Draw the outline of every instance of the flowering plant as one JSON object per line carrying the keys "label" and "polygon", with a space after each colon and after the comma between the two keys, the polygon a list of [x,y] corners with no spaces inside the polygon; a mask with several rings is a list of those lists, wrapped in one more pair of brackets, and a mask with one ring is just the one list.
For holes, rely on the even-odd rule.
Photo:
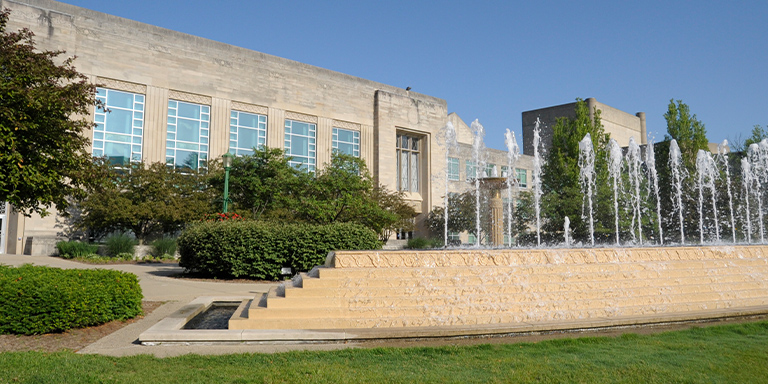
{"label": "flowering plant", "polygon": [[231,212],[226,213],[206,214],[201,221],[205,222],[226,221],[232,220],[239,221],[245,220],[239,214]]}

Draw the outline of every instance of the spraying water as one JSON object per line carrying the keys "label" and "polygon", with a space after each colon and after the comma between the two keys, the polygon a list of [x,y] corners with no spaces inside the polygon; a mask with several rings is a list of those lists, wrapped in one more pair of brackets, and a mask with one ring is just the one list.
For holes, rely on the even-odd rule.
{"label": "spraying water", "polygon": [[709,189],[712,201],[712,206],[714,219],[716,239],[719,243],[719,225],[717,215],[716,196],[715,181],[717,172],[714,161],[711,155],[708,151],[700,150],[697,153],[696,166],[698,177],[699,202],[698,206],[699,210],[699,222],[700,240],[702,244],[704,240],[703,225],[704,218],[703,213],[703,193],[704,189]]}
{"label": "spraying water", "polygon": [[745,205],[745,213],[747,232],[747,243],[751,243],[752,231],[751,223],[750,198],[752,191],[751,187],[753,182],[753,178],[750,161],[746,157],[741,159],[742,177],[742,183],[745,199],[744,197]]}
{"label": "spraying water", "polygon": [[485,133],[484,128],[477,119],[472,122],[470,129],[473,133],[473,160],[475,164],[475,176],[474,181],[475,187],[476,207],[476,234],[477,242],[476,246],[480,247],[481,231],[481,226],[480,211],[481,207],[480,200],[480,178],[484,175],[485,165],[485,150],[484,139]]}
{"label": "spraying water", "polygon": [[541,176],[541,172],[543,164],[542,154],[539,150],[539,146],[541,145],[540,128],[541,120],[537,118],[534,129],[534,137],[533,141],[534,147],[534,167],[532,177],[532,184],[535,203],[536,226],[537,234],[537,245],[541,246],[541,239],[540,232],[541,228],[540,221],[540,202],[542,194]]}
{"label": "spraying water", "polygon": [[672,177],[674,185],[673,207],[678,213],[680,230],[681,244],[685,244],[684,225],[682,195],[682,182],[685,177],[685,171],[682,167],[682,155],[676,140],[672,139],[670,143],[670,151],[669,149],[670,157],[669,162],[672,173]]}
{"label": "spraying water", "polygon": [[[758,214],[760,233],[760,241],[762,244],[765,240],[764,235],[764,223],[762,201],[762,185],[764,180],[768,180],[768,176],[765,175],[768,170],[763,159],[764,157],[768,157],[768,155],[763,155],[763,150],[758,143],[752,143],[748,149],[748,157],[751,168],[751,183],[750,188],[755,196],[758,206]],[[766,143],[766,152],[768,152],[768,141],[764,140],[760,143]]]}
{"label": "spraying water", "polygon": [[724,140],[721,144],[718,145],[718,160],[722,163],[725,173],[726,177],[729,206],[732,234],[732,239],[733,243],[736,243],[736,237],[735,222],[733,204],[732,188],[730,175],[729,164],[726,149],[728,146],[728,141]]}
{"label": "spraying water", "polygon": [[569,234],[570,230],[570,221],[568,217],[569,216],[565,216],[564,223],[564,238],[566,247],[570,247],[570,238]]}
{"label": "spraying water", "polygon": [[660,245],[663,245],[663,234],[661,212],[661,202],[659,196],[658,176],[655,163],[655,155],[653,142],[650,140],[646,148],[646,163],[649,173],[650,184],[649,188],[652,186],[656,201],[656,206],[657,220],[659,235],[659,241]]}
{"label": "spraying water", "polygon": [[[593,203],[593,192],[595,189],[595,156],[591,136],[588,132],[583,139],[579,143],[579,147],[580,153],[578,162],[580,169],[580,183],[585,202],[588,203],[588,213],[590,237],[591,245],[594,246],[594,226]],[[582,216],[584,216],[584,211],[582,208]]]}
{"label": "spraying water", "polygon": [[626,161],[628,170],[631,189],[632,219],[632,234],[635,239],[635,223],[637,223],[637,240],[639,244],[642,244],[642,201],[642,197],[640,192],[641,186],[642,163],[641,158],[639,145],[635,142],[634,137],[630,137]]}
{"label": "spraying water", "polygon": [[507,155],[508,164],[507,165],[507,175],[501,175],[506,177],[507,191],[507,234],[511,244],[512,234],[512,215],[513,203],[512,192],[513,186],[517,187],[517,180],[515,172],[516,163],[520,155],[520,151],[514,133],[507,128],[505,135],[505,143],[508,150]]}
{"label": "spraying water", "polygon": [[456,131],[452,123],[449,121],[444,128],[445,132],[445,157],[446,162],[445,183],[444,210],[444,245],[447,247],[449,243],[448,227],[449,215],[449,197],[450,165],[450,158],[451,152],[455,153],[458,151],[458,147]]}
{"label": "spraying water", "polygon": [[619,213],[618,197],[620,186],[620,181],[623,157],[621,148],[615,139],[610,139],[608,146],[609,154],[609,161],[608,165],[609,169],[609,175],[613,183],[613,188],[614,196],[613,198],[614,204],[615,230],[616,244],[620,245]]}

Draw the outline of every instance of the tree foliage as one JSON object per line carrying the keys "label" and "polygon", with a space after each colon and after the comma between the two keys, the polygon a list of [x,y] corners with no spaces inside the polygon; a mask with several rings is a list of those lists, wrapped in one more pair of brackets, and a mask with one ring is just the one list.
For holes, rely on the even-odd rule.
{"label": "tree foliage", "polygon": [[[389,191],[375,184],[364,160],[346,154],[334,153],[331,161],[315,174],[303,172],[289,165],[288,160],[280,149],[263,148],[255,150],[253,155],[235,158],[230,171],[229,187],[233,210],[249,218],[318,224],[324,224],[348,222],[361,224],[373,230],[384,240],[397,229],[408,229],[412,224],[410,219],[416,215],[414,209],[404,201],[402,193]],[[223,190],[224,176],[219,172],[210,179],[215,190]]]}
{"label": "tree foliage", "polygon": [[695,114],[691,114],[689,106],[678,99],[676,104],[673,98],[668,105],[668,110],[664,116],[667,123],[667,138],[676,140],[681,151],[684,163],[689,170],[694,168],[696,156],[699,149],[708,150],[708,141],[704,124],[698,120]]}
{"label": "tree foliage", "polygon": [[748,148],[752,144],[756,144],[760,142],[764,139],[768,139],[768,127],[763,127],[759,125],[755,125],[752,130],[749,138],[745,140],[743,147],[744,149]]}
{"label": "tree foliage", "polygon": [[146,166],[142,163],[135,163],[126,168],[118,168],[106,165],[99,168],[104,176],[102,183],[90,189],[87,197],[78,204],[83,211],[78,223],[79,227],[89,229],[97,238],[114,231],[131,231],[142,243],[151,238],[166,234],[174,234],[188,223],[200,220],[204,214],[212,212],[211,202],[214,198],[214,192],[207,185],[205,171],[181,170],[169,167],[162,163],[156,163]]}
{"label": "tree foliage", "polygon": [[82,194],[82,188],[90,182],[91,159],[86,149],[90,141],[81,133],[92,125],[89,121],[73,118],[78,115],[88,115],[90,109],[95,103],[95,86],[88,83],[87,77],[77,72],[73,64],[74,57],[65,59],[61,65],[54,62],[64,51],[49,51],[37,52],[32,32],[26,29],[15,32],[7,32],[7,26],[10,10],[0,11],[0,201],[6,201],[12,204],[16,210],[28,215],[33,212],[47,214],[47,208],[54,206],[62,213],[68,205],[67,196]]}
{"label": "tree foliage", "polygon": [[[565,217],[569,218],[574,239],[584,239],[588,234],[588,226],[582,218],[584,199],[579,182],[579,142],[590,133],[595,154],[595,171],[597,180],[607,180],[607,162],[606,151],[608,136],[604,131],[601,120],[601,110],[590,111],[585,101],[577,99],[574,118],[560,117],[553,128],[552,145],[547,155],[547,160],[542,170],[542,217],[546,218],[542,224],[542,229],[547,232],[559,232],[563,230]],[[596,231],[604,230],[606,226],[599,224],[608,222],[613,208],[609,203],[607,183],[598,183],[597,200],[598,207],[593,211],[606,217],[604,219],[596,218]]]}

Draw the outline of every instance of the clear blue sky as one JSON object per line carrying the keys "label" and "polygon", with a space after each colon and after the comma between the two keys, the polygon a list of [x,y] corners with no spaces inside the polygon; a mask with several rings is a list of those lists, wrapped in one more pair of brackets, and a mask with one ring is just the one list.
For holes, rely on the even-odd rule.
{"label": "clear blue sky", "polygon": [[754,124],[768,126],[768,0],[719,1],[429,1],[421,0],[373,1],[367,0],[329,1],[65,0],[67,3],[369,79],[445,99],[450,112],[457,112],[468,124],[476,118],[487,128],[486,146],[503,149],[503,133],[508,127],[521,136],[521,112],[591,97],[628,113],[646,112],[648,132],[660,141],[666,132],[664,114],[671,98],[683,100],[705,125],[711,142],[748,137]]}

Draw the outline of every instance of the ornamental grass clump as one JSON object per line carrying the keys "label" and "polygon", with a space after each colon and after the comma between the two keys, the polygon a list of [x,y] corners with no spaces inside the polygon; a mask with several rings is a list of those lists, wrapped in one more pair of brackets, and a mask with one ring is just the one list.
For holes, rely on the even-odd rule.
{"label": "ornamental grass clump", "polygon": [[173,258],[176,252],[177,246],[175,238],[169,237],[163,237],[152,242],[152,255],[158,258],[168,257]]}
{"label": "ornamental grass clump", "polygon": [[81,241],[61,241],[56,243],[56,247],[58,251],[58,255],[62,258],[68,259],[83,258],[97,253],[98,249],[98,245],[80,242]]}
{"label": "ornamental grass clump", "polygon": [[112,235],[106,238],[106,242],[105,240],[107,255],[115,257],[122,254],[126,254],[134,255],[135,247],[137,243],[135,239],[128,235],[124,233],[120,234]]}
{"label": "ornamental grass clump", "polygon": [[111,270],[85,270],[75,269],[69,270],[40,266],[24,265],[18,268],[0,265],[0,334],[40,334],[65,331],[69,329],[98,325],[114,320],[125,320],[142,314],[141,302],[143,297],[136,275],[124,272]]}

